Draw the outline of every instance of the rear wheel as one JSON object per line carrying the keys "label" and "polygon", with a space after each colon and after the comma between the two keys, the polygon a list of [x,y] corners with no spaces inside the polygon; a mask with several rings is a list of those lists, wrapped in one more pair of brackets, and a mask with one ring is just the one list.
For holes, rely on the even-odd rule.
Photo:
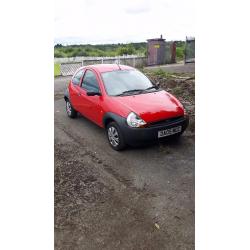
{"label": "rear wheel", "polygon": [[112,122],[107,125],[106,130],[109,143],[112,148],[117,151],[123,150],[126,146],[126,144],[123,137],[122,133],[119,127],[115,122]]}
{"label": "rear wheel", "polygon": [[72,106],[69,100],[67,98],[66,103],[66,109],[67,115],[71,118],[75,118],[77,116],[77,112]]}

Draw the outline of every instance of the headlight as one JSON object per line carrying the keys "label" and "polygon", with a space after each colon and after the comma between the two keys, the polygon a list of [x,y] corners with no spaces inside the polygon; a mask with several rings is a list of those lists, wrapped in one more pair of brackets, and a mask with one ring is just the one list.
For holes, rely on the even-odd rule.
{"label": "headlight", "polygon": [[127,117],[127,124],[131,127],[137,128],[142,126],[146,124],[147,123],[143,120],[137,115],[133,112],[131,112]]}

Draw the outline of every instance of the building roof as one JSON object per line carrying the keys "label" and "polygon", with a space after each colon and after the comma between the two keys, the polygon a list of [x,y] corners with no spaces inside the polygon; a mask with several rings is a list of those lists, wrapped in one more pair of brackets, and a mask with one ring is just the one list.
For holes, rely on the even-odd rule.
{"label": "building roof", "polygon": [[159,38],[155,38],[151,39],[147,39],[147,41],[165,41],[167,39]]}

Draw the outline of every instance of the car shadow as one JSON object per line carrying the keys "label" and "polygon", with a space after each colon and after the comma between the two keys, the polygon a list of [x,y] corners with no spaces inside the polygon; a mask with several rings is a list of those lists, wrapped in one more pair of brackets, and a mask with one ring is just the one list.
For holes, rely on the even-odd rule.
{"label": "car shadow", "polygon": [[[191,143],[190,142],[189,138],[183,135],[179,136],[181,137],[173,138],[166,138],[160,141],[157,141],[145,143],[139,145],[135,145],[131,146],[129,145],[123,150],[117,152],[126,152],[146,150],[158,150],[163,148],[167,148],[176,149],[181,148],[186,146]],[[102,128],[97,125],[82,115],[78,113],[77,119],[78,121],[83,123],[90,129],[90,133],[94,133],[98,135],[101,140],[105,143],[109,143],[105,140],[107,140],[105,129]],[[111,147],[110,146],[110,150],[113,151]]]}

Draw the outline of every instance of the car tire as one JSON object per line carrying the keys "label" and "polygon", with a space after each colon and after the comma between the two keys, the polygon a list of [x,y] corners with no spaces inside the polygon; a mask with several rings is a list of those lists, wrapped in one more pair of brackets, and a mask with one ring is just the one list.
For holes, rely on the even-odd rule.
{"label": "car tire", "polygon": [[66,111],[67,115],[71,118],[76,118],[77,116],[77,112],[72,106],[69,100],[67,98],[66,103]]}
{"label": "car tire", "polygon": [[121,150],[125,149],[126,145],[126,144],[121,131],[119,127],[116,122],[110,122],[106,127],[107,139],[108,137],[109,144],[113,149],[117,151],[121,151]]}

